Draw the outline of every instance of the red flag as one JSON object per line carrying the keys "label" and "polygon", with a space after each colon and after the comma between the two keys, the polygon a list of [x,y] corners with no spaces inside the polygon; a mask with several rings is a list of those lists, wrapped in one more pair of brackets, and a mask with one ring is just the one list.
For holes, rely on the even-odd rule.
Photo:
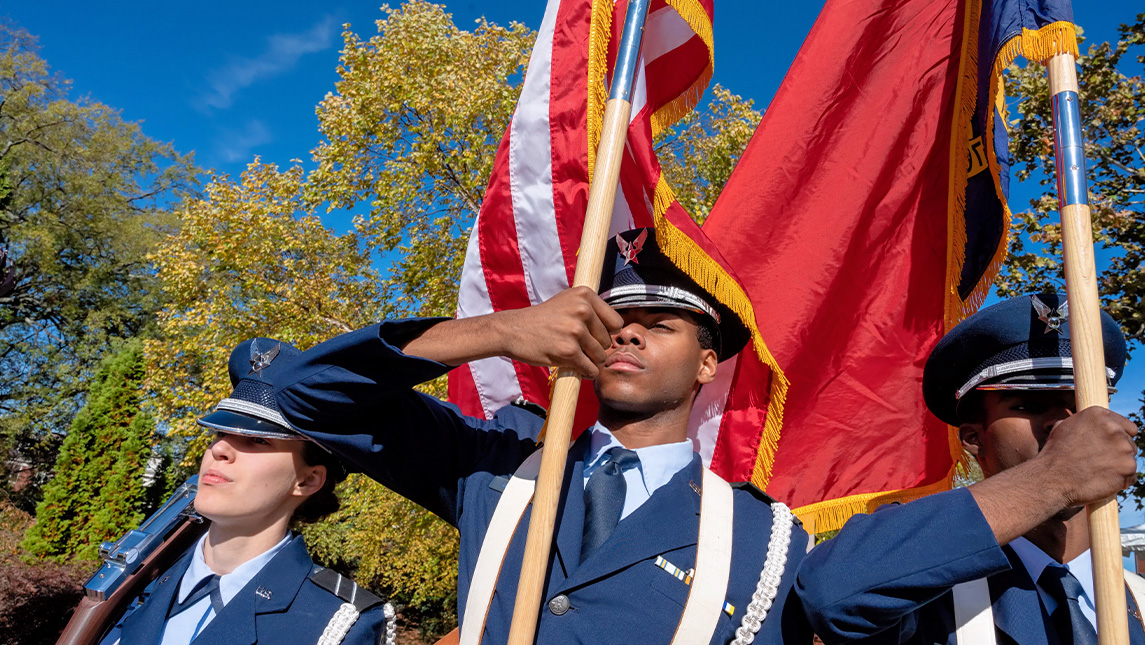
{"label": "red flag", "polygon": [[[533,52],[516,112],[498,151],[490,184],[470,239],[459,299],[459,317],[539,304],[568,286],[572,280],[607,92],[627,1],[550,0]],[[654,135],[694,108],[712,75],[712,0],[652,0],[633,95],[632,113],[612,222],[612,234],[637,227],[655,226],[665,254],[741,317],[753,331],[753,341],[739,358],[721,365],[719,382],[704,387],[693,414],[690,435],[703,459],[727,479],[765,481],[779,434],[784,381],[755,327],[752,304],[714,248],[678,203],[663,178],[652,145]],[[495,410],[519,397],[548,406],[548,371],[502,359],[486,359],[451,373],[449,398],[469,414],[491,416]],[[583,388],[575,430],[582,430],[595,419],[596,408],[590,385]],[[736,373],[751,377],[737,399],[728,398]]]}
{"label": "red flag", "polygon": [[828,1],[703,229],[743,277],[759,313],[759,326],[791,383],[784,412],[784,428],[767,491],[790,505],[812,533],[839,528],[851,514],[891,500],[905,500],[948,488],[963,453],[956,434],[927,412],[922,398],[921,373],[929,351],[946,330],[980,305],[1005,254],[1008,217],[1004,199],[1008,158],[1000,119],[993,119],[999,75],[1015,49],[1000,47],[1010,38],[1033,44],[1039,33],[999,27],[1007,0],[966,0],[921,0],[891,5],[875,0]]}

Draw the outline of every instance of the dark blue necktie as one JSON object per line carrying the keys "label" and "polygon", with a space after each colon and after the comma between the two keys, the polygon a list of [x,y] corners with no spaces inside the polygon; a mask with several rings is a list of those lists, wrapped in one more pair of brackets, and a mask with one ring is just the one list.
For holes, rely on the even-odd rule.
{"label": "dark blue necktie", "polygon": [[1058,605],[1051,615],[1051,620],[1063,645],[1097,645],[1097,638],[1095,628],[1082,612],[1079,599],[1083,592],[1081,584],[1064,566],[1050,565],[1045,568],[1037,583],[1058,601]]}
{"label": "dark blue necktie", "polygon": [[639,461],[637,454],[633,451],[617,447],[608,451],[609,459],[594,471],[585,486],[585,520],[581,554],[581,561],[584,562],[591,553],[605,541],[617,525],[620,519],[626,495],[626,485],[623,472],[637,465]]}
{"label": "dark blue necktie", "polygon": [[198,582],[184,600],[174,605],[169,613],[168,619],[188,609],[204,597],[209,595],[211,605],[216,615],[220,614],[224,606],[219,587],[220,576],[212,574]]}

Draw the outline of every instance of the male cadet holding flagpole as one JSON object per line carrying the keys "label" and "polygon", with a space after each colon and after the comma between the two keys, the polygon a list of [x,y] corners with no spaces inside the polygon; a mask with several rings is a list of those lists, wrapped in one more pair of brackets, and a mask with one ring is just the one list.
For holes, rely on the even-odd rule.
{"label": "male cadet holding flagpole", "polygon": [[[1038,294],[1005,300],[964,320],[936,345],[924,367],[923,388],[927,406],[939,419],[958,427],[964,447],[976,458],[986,478],[980,483],[852,518],[835,537],[811,551],[800,568],[797,589],[816,632],[828,645],[844,642],[965,645],[1014,644],[1088,645],[1096,643],[1093,578],[1085,504],[1118,494],[1136,479],[1136,426],[1124,417],[1097,406],[1076,412],[1068,303],[1063,294]],[[1110,316],[1101,312],[1106,378],[1111,389],[1121,376],[1126,356],[1125,337]],[[1126,574],[1131,644],[1145,643],[1139,607],[1145,599],[1140,578]]]}
{"label": "male cadet holding flagpole", "polygon": [[703,467],[687,436],[687,423],[697,391],[714,378],[719,360],[738,353],[748,340],[747,328],[737,316],[675,267],[658,249],[653,228],[626,232],[608,241],[599,296],[586,288],[572,288],[537,306],[471,318],[389,321],[338,337],[306,351],[276,378],[276,399],[288,423],[388,487],[433,511],[460,530],[459,597],[462,643],[505,643],[509,632],[528,522],[526,513],[540,454],[536,442],[543,418],[518,406],[503,407],[490,421],[462,416],[455,407],[410,389],[466,361],[503,355],[530,364],[570,367],[593,379],[600,405],[599,422],[581,434],[570,449],[537,638],[539,643],[810,643],[809,627],[791,593],[795,568],[806,549],[807,535],[793,521],[789,510],[749,485],[730,486]]}

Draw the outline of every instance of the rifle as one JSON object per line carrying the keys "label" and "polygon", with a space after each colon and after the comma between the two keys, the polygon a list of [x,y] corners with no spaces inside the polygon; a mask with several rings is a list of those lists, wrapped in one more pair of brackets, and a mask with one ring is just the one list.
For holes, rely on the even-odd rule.
{"label": "rifle", "polygon": [[194,511],[193,504],[197,490],[198,475],[191,477],[176,490],[168,500],[137,529],[130,530],[117,541],[101,543],[99,550],[103,564],[84,586],[84,594],[56,645],[96,645],[124,610],[128,602],[139,595],[147,585],[176,561],[205,531],[207,523]]}

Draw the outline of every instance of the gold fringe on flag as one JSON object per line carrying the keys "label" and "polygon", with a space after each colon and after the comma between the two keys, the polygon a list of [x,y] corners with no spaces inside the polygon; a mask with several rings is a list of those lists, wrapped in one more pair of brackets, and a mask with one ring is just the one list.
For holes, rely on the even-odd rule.
{"label": "gold fringe on flag", "polygon": [[714,66],[710,62],[707,67],[692,85],[683,93],[657,110],[650,116],[652,136],[657,136],[661,131],[677,122],[695,108],[702,97],[714,73]]}
{"label": "gold fringe on flag", "polygon": [[[1070,53],[1077,57],[1078,53],[1075,24],[1067,21],[1057,21],[1036,30],[1023,29],[1021,34],[1005,43],[996,55],[991,72],[988,101],[1000,107],[999,112],[1005,117],[1004,72],[1019,55],[1030,61],[1043,63],[1054,56],[1063,53]],[[976,311],[984,300],[1007,255],[1012,214],[1002,190],[1000,176],[1001,172],[994,146],[994,110],[988,110],[983,139],[983,145],[998,198],[1004,213],[1001,242],[984,275],[967,301],[973,308],[964,307],[964,316]]]}
{"label": "gold fringe on flag", "polygon": [[667,4],[687,23],[692,30],[704,43],[708,50],[708,64],[703,72],[684,92],[656,110],[650,118],[653,137],[685,116],[698,104],[714,73],[714,43],[711,19],[698,0],[666,0]]}
{"label": "gold fringe on flag", "polygon": [[903,503],[933,494],[951,489],[954,478],[959,473],[968,474],[970,467],[970,457],[963,448],[956,428],[951,427],[948,436],[950,452],[953,464],[947,474],[937,481],[930,484],[912,488],[856,495],[811,504],[796,508],[792,512],[799,518],[807,532],[812,535],[840,529],[852,515],[863,513],[869,513],[886,504],[898,502]]}
{"label": "gold fringe on flag", "polygon": [[590,26],[587,80],[587,131],[588,139],[587,174],[590,184],[593,177],[597,152],[601,135],[604,107],[608,97],[608,89],[605,84],[605,74],[607,66],[607,56],[612,24],[612,2],[608,0],[593,0]]}
{"label": "gold fringe on flag", "polygon": [[758,329],[752,303],[742,288],[721,265],[703,251],[695,241],[668,221],[664,214],[676,198],[671,188],[661,175],[656,185],[653,198],[653,216],[658,245],[663,253],[680,269],[716,299],[734,312],[749,329],[753,348],[757,356],[772,372],[765,424],[756,453],[751,482],[763,491],[770,479],[782,426],[783,411],[789,383],[778,363],[768,349]]}
{"label": "gold fringe on flag", "polygon": [[[952,128],[948,215],[948,261],[945,324],[946,331],[977,310],[984,301],[1007,253],[1012,214],[1001,186],[1000,169],[994,147],[994,109],[987,109],[982,140],[988,164],[997,195],[1003,209],[1003,230],[998,247],[985,272],[970,295],[964,301],[958,296],[958,288],[965,259],[965,247],[967,240],[965,217],[969,134],[977,103],[978,45],[977,38],[980,15],[980,0],[970,0],[967,5],[962,54],[956,99],[960,112]],[[1035,30],[1024,29],[1001,46],[992,64],[986,102],[1004,107],[1003,72],[1020,55],[1031,61],[1042,62],[1061,53],[1079,54],[1074,23],[1060,20]]]}
{"label": "gold fringe on flag", "polygon": [[[948,183],[946,296],[944,310],[944,332],[947,332],[968,315],[977,309],[981,302],[977,297],[980,290],[983,301],[994,275],[990,270],[980,281],[971,297],[964,303],[959,295],[958,289],[965,260],[967,237],[965,215],[970,132],[977,104],[978,39],[982,0],[967,0],[963,19],[960,57],[954,104],[956,110],[952,123],[949,151]],[[1004,235],[998,247],[1005,248],[1009,242]]]}
{"label": "gold fringe on flag", "polygon": [[1038,63],[1043,63],[1054,56],[1064,53],[1072,54],[1076,58],[1080,56],[1077,41],[1076,28],[1073,22],[1066,21],[1058,21],[1045,25],[1037,30],[1023,29],[1020,35],[1007,41],[1001,48],[994,62],[993,73],[997,78],[1019,56]]}

